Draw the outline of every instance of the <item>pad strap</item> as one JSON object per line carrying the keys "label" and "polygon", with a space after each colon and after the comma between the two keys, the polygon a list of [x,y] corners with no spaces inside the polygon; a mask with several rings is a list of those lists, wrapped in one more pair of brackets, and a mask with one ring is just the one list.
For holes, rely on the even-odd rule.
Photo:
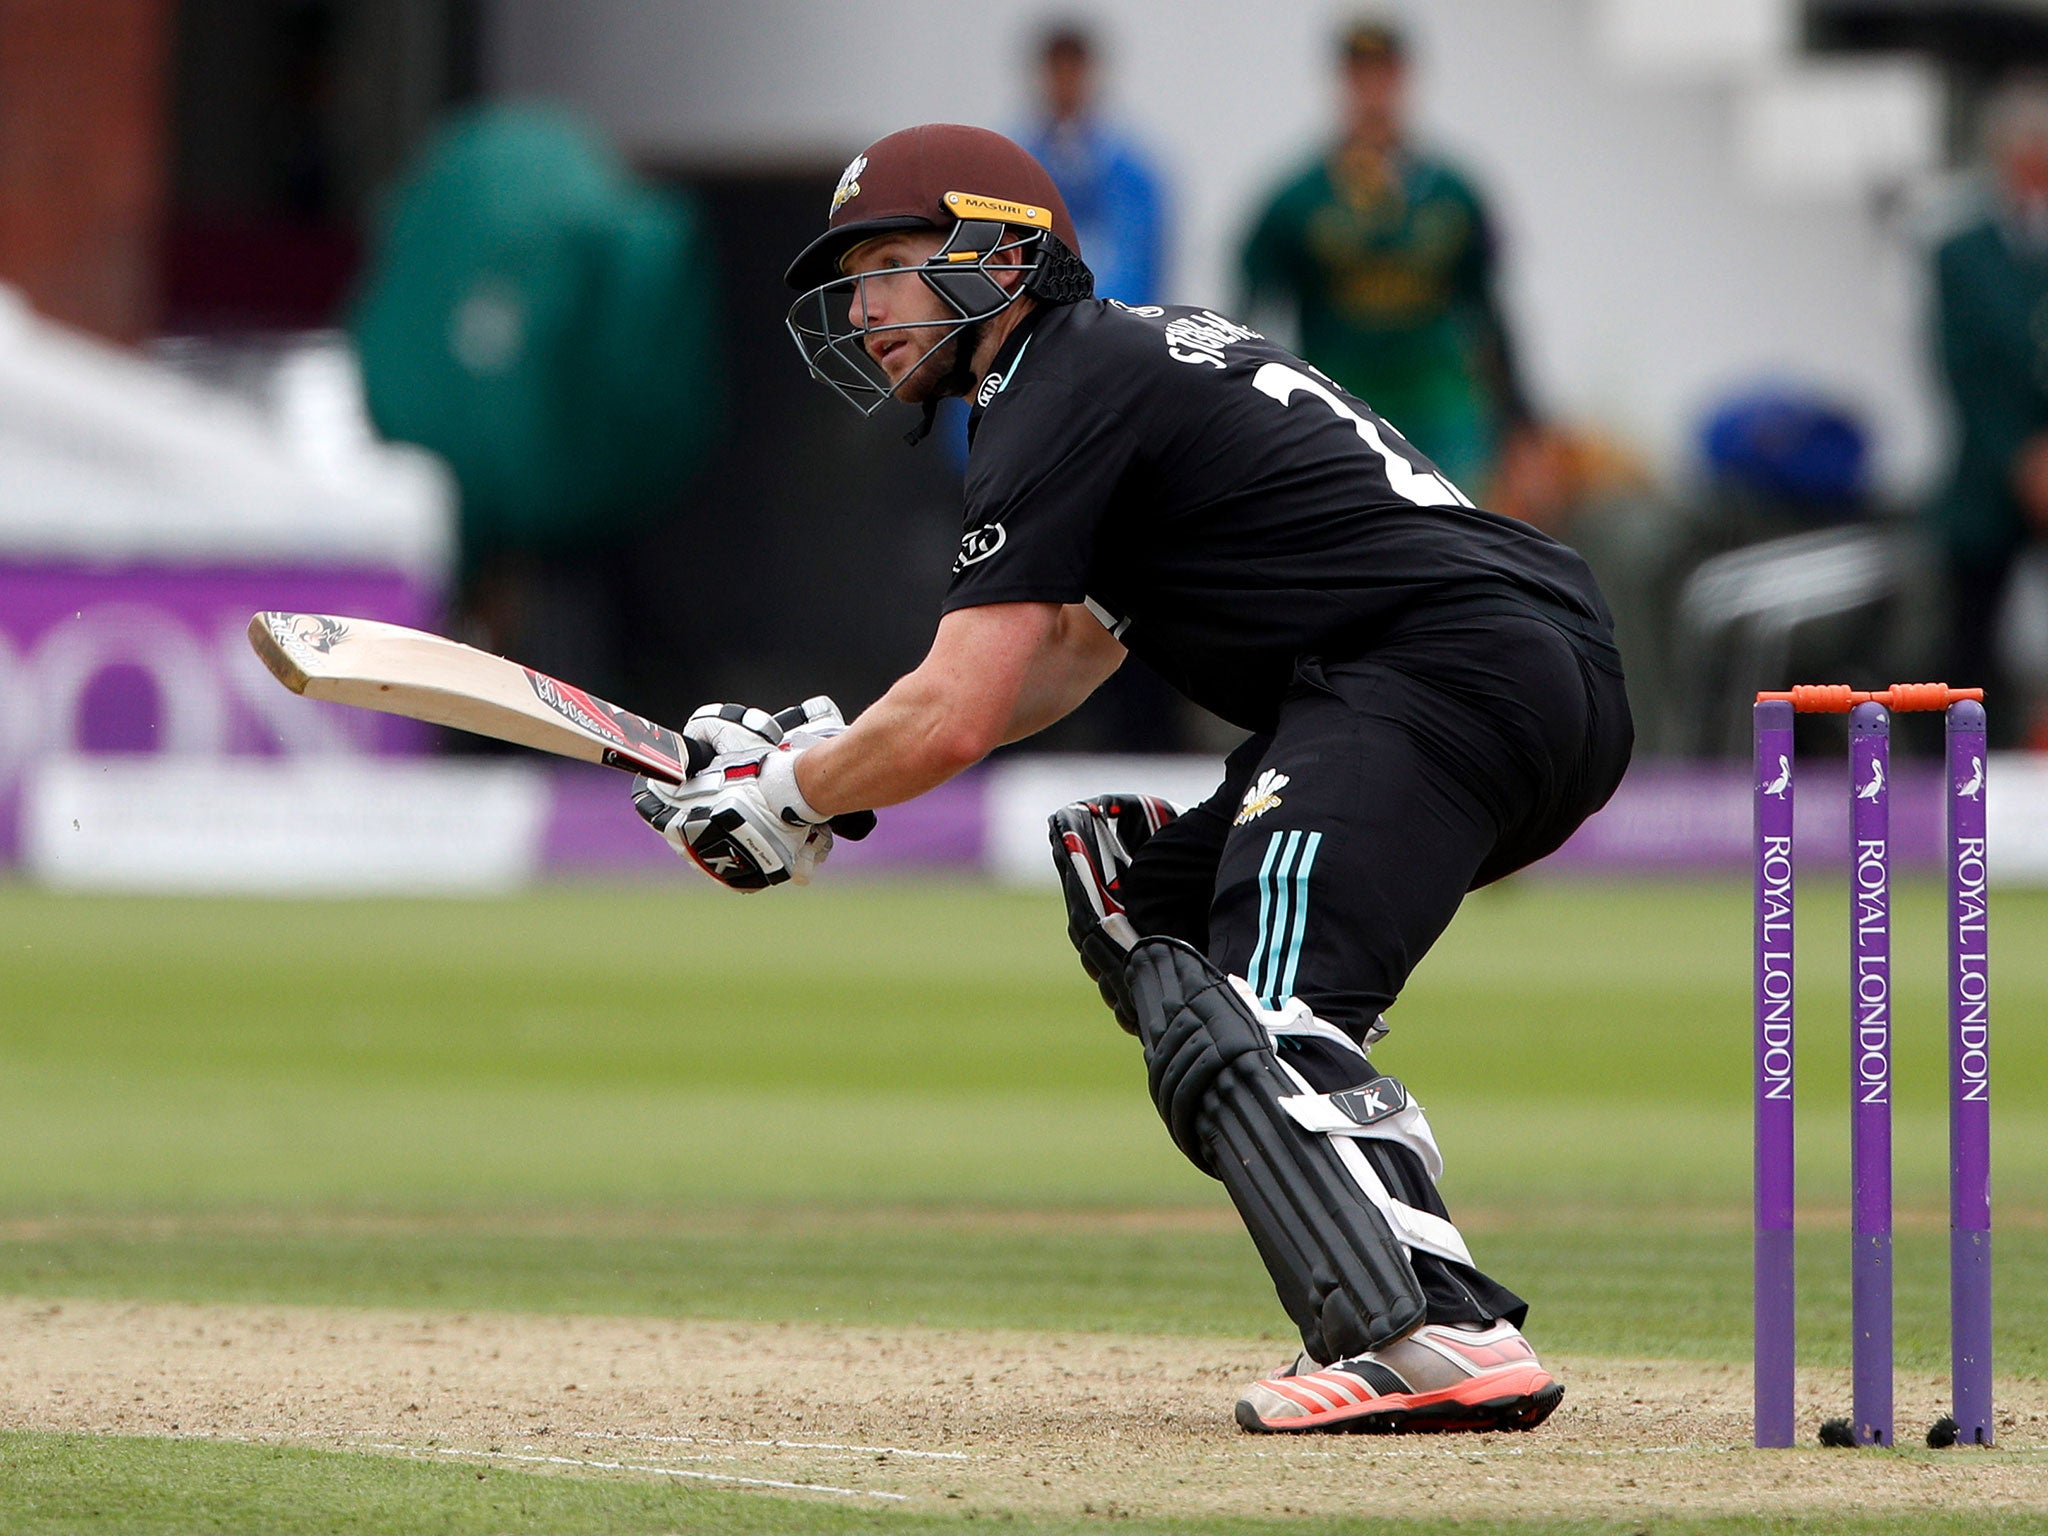
{"label": "pad strap", "polygon": [[1424,1112],[1397,1079],[1381,1075],[1358,1087],[1330,1094],[1305,1093],[1283,1099],[1280,1106],[1302,1128],[1331,1138],[1336,1154],[1407,1246],[1472,1266],[1470,1251],[1453,1222],[1395,1198],[1355,1142],[1372,1139],[1389,1141],[1409,1148],[1417,1155],[1432,1182],[1442,1178],[1442,1158]]}
{"label": "pad strap", "polygon": [[1281,1098],[1281,1107],[1304,1129],[1336,1139],[1335,1154],[1406,1245],[1471,1266],[1473,1262],[1467,1246],[1452,1222],[1395,1198],[1369,1160],[1349,1140],[1378,1139],[1406,1146],[1416,1154],[1432,1183],[1442,1178],[1442,1156],[1423,1110],[1397,1079],[1374,1072],[1365,1050],[1342,1031],[1317,1017],[1303,1000],[1289,996],[1278,1009],[1266,1009],[1243,978],[1228,977],[1245,1007],[1274,1041],[1288,1037],[1319,1039],[1360,1060],[1361,1085],[1334,1093],[1319,1093],[1289,1065],[1283,1052],[1277,1064],[1304,1092]]}

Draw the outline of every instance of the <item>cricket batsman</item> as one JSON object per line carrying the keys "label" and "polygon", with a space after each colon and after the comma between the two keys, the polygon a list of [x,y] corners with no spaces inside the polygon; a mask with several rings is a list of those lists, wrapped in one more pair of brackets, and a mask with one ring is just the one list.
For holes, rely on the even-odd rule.
{"label": "cricket batsman", "polygon": [[820,234],[790,266],[791,330],[812,373],[867,414],[892,398],[933,410],[948,395],[971,404],[963,532],[930,654],[848,726],[820,699],[801,720],[732,705],[706,706],[685,727],[719,762],[681,787],[637,781],[640,814],[717,879],[742,890],[807,878],[831,847],[833,820],[907,801],[1069,713],[1134,653],[1188,697],[1247,732],[1210,799],[1185,812],[1146,794],[1104,794],[1056,812],[1051,832],[1076,948],[1119,1020],[1142,1044],[1151,1094],[1179,1150],[1226,1188],[1303,1339],[1300,1358],[1242,1393],[1236,1422],[1253,1433],[1475,1431],[1534,1428],[1563,1396],[1520,1331],[1528,1304],[1478,1267],[1436,1189],[1443,1162],[1420,1104],[1367,1054],[1403,984],[1469,892],[1548,855],[1612,794],[1629,760],[1633,731],[1608,611],[1583,560],[1530,526],[1481,510],[1365,403],[1252,329],[1210,309],[1101,301],[1051,177],[1015,143],[978,127],[930,123],[882,137],[847,166]]}

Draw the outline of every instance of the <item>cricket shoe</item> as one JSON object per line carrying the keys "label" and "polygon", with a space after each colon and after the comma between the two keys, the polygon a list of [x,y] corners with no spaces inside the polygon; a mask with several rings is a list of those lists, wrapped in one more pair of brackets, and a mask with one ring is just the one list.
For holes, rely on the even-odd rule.
{"label": "cricket shoe", "polygon": [[1325,1367],[1304,1356],[1289,1371],[1253,1384],[1236,1405],[1235,1416],[1241,1428],[1254,1433],[1409,1433],[1529,1430],[1541,1423],[1560,1403],[1564,1388],[1542,1368],[1531,1346],[1513,1325],[1502,1319],[1484,1326],[1425,1324],[1385,1347]]}
{"label": "cricket shoe", "polygon": [[1126,913],[1121,884],[1137,852],[1153,833],[1180,814],[1180,808],[1159,796],[1107,792],[1068,805],[1050,815],[1048,827],[1054,860],[1067,906],[1069,935],[1087,972],[1126,1031],[1136,1034],[1135,1015],[1123,990],[1123,961],[1139,938]]}

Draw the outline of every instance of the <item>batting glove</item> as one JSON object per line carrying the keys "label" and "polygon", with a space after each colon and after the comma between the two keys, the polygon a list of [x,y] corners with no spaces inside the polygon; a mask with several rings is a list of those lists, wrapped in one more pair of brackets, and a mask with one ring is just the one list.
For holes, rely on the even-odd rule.
{"label": "batting glove", "polygon": [[679,734],[703,746],[706,760],[764,751],[781,743],[785,732],[777,717],[761,709],[733,703],[716,703],[702,706],[691,714]]}
{"label": "batting glove", "polygon": [[684,733],[709,746],[726,742],[732,748],[682,785],[668,785],[640,777],[633,782],[636,811],[682,854],[723,885],[751,892],[784,883],[806,884],[830,854],[836,832],[857,840],[874,830],[875,816],[866,810],[826,819],[807,803],[796,784],[794,762],[801,752],[846,729],[842,714],[830,699],[820,695],[774,715],[737,705],[710,705],[694,713]]}
{"label": "batting glove", "polygon": [[[826,824],[787,823],[760,791],[761,759],[742,756],[714,765],[679,786],[638,777],[634,782],[634,807],[674,848],[712,878],[732,889],[749,892],[785,883],[807,884],[817,867],[829,856],[834,836]],[[777,749],[770,755],[787,757]]]}

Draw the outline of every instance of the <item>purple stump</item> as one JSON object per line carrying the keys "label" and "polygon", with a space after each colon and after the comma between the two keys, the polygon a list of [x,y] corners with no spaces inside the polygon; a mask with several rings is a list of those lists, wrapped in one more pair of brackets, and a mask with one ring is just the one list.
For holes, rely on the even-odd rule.
{"label": "purple stump", "polygon": [[1794,1102],[1793,707],[1782,701],[1755,705],[1754,1116],[1754,1344],[1755,1444],[1760,1447],[1789,1447],[1794,1439],[1795,1286],[1794,1281]]}
{"label": "purple stump", "polygon": [[1851,866],[1850,896],[1851,1130],[1853,1232],[1852,1263],[1852,1435],[1857,1444],[1893,1444],[1893,1362],[1890,921],[1889,858],[1889,713],[1881,704],[1865,703],[1854,708],[1850,723]]}
{"label": "purple stump", "polygon": [[1950,1037],[1951,1279],[1953,1410],[1962,1444],[1993,1444],[1992,1397],[1988,952],[1985,710],[1979,702],[1962,701],[1947,712],[1949,884],[1950,904]]}

